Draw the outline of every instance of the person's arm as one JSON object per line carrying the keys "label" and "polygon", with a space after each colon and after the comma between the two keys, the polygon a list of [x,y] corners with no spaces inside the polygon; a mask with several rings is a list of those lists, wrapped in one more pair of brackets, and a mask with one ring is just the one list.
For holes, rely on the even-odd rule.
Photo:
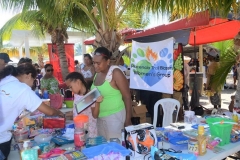
{"label": "person's arm", "polygon": [[104,97],[100,96],[96,99],[98,100],[95,102],[95,107],[93,107],[91,108],[92,112],[92,116],[96,119],[97,119],[99,115],[100,105],[101,101],[102,103],[103,98]]}
{"label": "person's arm", "polygon": [[86,81],[93,81],[95,73],[94,67],[92,67],[90,71],[91,71],[92,75],[92,77],[90,78],[85,78]]}
{"label": "person's arm", "polygon": [[64,114],[59,110],[53,108],[49,106],[44,103],[41,103],[39,107],[38,108],[39,111],[49,116],[57,116],[64,117]]}
{"label": "person's arm", "polygon": [[132,124],[132,122],[131,124],[132,108],[132,103],[130,91],[129,86],[129,84],[125,76],[120,69],[114,69],[113,74],[113,79],[115,82],[122,95],[123,100],[125,105],[126,111],[126,117],[125,124],[123,125],[128,126]]}

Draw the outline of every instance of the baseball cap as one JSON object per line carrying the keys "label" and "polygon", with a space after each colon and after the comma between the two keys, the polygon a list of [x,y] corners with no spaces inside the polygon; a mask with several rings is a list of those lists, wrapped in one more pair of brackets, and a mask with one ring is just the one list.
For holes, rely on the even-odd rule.
{"label": "baseball cap", "polygon": [[209,55],[213,57],[218,57],[219,55],[219,51],[213,48],[209,49],[210,50],[206,53]]}
{"label": "baseball cap", "polygon": [[7,62],[12,61],[11,59],[10,61],[9,55],[6,53],[0,53],[0,59],[3,59],[5,63],[9,63]]}

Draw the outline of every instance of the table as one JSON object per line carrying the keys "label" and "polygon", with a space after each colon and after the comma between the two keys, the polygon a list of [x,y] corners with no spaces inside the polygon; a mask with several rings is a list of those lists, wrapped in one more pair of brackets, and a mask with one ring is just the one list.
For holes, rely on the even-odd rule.
{"label": "table", "polygon": [[[196,159],[201,160],[219,160],[231,155],[239,151],[240,149],[240,141],[235,143],[230,143],[230,144],[223,146],[219,146],[224,149],[226,150],[221,153],[214,153],[211,150],[207,149],[207,153],[203,156],[200,156]],[[20,158],[19,151],[11,151],[8,159],[11,160],[20,160]],[[146,156],[145,159],[144,158],[144,156],[140,156],[142,157],[131,157],[131,160],[142,160],[149,159],[147,158],[150,156]],[[170,148],[170,144],[165,142],[163,144],[163,148],[166,149]],[[64,145],[62,146],[63,148],[68,147],[72,147],[75,145],[73,144],[67,144],[69,145]],[[192,126],[188,124],[186,125],[185,126],[185,130],[192,128],[190,127]],[[183,153],[188,153],[188,151],[187,150],[183,150]],[[174,128],[169,126],[169,127],[166,128]]]}

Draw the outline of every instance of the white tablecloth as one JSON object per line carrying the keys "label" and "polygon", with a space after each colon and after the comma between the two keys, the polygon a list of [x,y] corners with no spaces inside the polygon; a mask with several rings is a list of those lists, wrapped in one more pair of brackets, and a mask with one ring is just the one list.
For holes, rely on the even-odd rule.
{"label": "white tablecloth", "polygon": [[[233,154],[239,151],[240,151],[240,141],[235,143],[230,143],[230,144],[223,146],[219,146],[224,149],[226,150],[221,153],[213,153],[213,151],[207,149],[207,153],[203,156],[200,156],[196,159],[201,160],[219,160],[227,157],[228,156]],[[20,156],[18,151],[11,151],[9,156],[8,160],[20,160]],[[140,157],[131,157],[132,160],[144,160],[144,155]],[[170,148],[170,144],[165,142],[164,141],[163,147],[164,149],[168,149]],[[73,144],[69,144],[67,145],[63,145],[62,148],[72,147],[75,145]],[[185,128],[186,130],[190,128],[192,126],[190,125],[185,125]],[[188,151],[187,150],[183,150],[183,153],[188,153]],[[146,156],[145,159],[148,159],[149,156]],[[171,128],[173,127],[168,127]]]}

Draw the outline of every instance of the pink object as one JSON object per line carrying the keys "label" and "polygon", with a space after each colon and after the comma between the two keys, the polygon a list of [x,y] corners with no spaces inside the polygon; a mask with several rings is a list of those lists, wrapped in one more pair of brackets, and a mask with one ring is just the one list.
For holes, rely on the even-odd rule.
{"label": "pink object", "polygon": [[83,129],[76,128],[74,134],[74,143],[76,147],[81,147],[85,145],[85,133]]}
{"label": "pink object", "polygon": [[60,94],[51,94],[49,95],[50,101],[50,106],[57,109],[61,109],[62,108],[62,104],[64,99],[62,95]]}
{"label": "pink object", "polygon": [[55,148],[46,153],[39,155],[39,158],[47,158],[57,156],[62,154],[65,153],[65,150],[63,150],[59,148]]}

